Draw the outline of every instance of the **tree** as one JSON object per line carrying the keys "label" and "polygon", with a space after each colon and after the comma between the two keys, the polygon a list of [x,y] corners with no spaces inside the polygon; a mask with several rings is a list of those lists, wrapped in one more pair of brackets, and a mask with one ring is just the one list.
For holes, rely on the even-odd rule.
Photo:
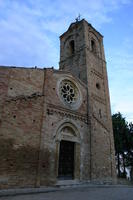
{"label": "tree", "polygon": [[129,136],[128,148],[127,157],[127,161],[126,165],[129,166],[133,166],[133,123],[129,123],[129,133],[128,138]]}
{"label": "tree", "polygon": [[[133,125],[132,123],[128,124],[128,123],[125,119],[120,112],[117,113],[112,115],[113,129],[114,136],[115,148],[115,153],[117,160],[118,177],[124,176],[125,178],[126,174],[126,169],[125,171],[126,166],[129,166],[133,164]],[[123,167],[123,172],[122,174],[120,168]]]}

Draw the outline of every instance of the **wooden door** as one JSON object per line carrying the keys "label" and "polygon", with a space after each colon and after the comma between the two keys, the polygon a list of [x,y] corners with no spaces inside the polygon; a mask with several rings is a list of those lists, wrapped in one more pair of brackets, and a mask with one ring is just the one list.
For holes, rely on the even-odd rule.
{"label": "wooden door", "polygon": [[59,179],[73,179],[74,173],[74,142],[66,141],[62,140],[60,143],[59,161],[58,175]]}

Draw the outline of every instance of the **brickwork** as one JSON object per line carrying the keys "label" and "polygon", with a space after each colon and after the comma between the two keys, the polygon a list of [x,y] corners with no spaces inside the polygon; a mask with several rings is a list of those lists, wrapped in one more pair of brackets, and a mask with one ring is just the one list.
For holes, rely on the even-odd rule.
{"label": "brickwork", "polygon": [[[88,99],[88,115],[90,119],[90,152],[91,156],[90,163],[90,168],[91,173],[90,178],[94,180],[108,180],[115,179],[116,175],[115,169],[114,152],[114,146],[111,117],[109,93],[107,76],[106,67],[106,63],[104,54],[103,39],[102,35],[98,32],[89,24],[85,20],[81,20],[81,21],[71,24],[69,28],[61,37],[61,56],[60,69],[70,71],[73,75],[77,77],[87,85]],[[65,49],[70,49],[70,40],[74,40],[75,44],[75,52],[71,56],[65,53]],[[81,58],[79,63],[77,56]],[[68,64],[71,63],[71,65]]]}
{"label": "brickwork", "polygon": [[[53,185],[57,183],[58,179],[59,158],[60,144],[61,140],[74,142],[74,179],[82,181],[89,180],[108,181],[116,179],[115,178],[114,149],[111,118],[107,76],[102,37],[95,29],[84,20],[77,23],[72,23],[67,32],[60,37],[61,41],[61,47],[60,70],[55,70],[51,68],[44,69],[28,68],[0,67],[0,158],[1,162],[0,169],[0,188],[25,187],[38,187],[46,185]],[[60,87],[62,80],[71,82],[75,88],[75,95],[72,88],[67,90],[67,95],[68,101],[64,100],[66,93],[62,98]],[[70,92],[74,99],[78,96],[78,103],[69,103],[70,97]],[[91,47],[95,51],[93,53]]]}
{"label": "brickwork", "polygon": [[[1,118],[0,135],[1,140],[0,151],[1,162],[0,169],[0,180],[1,187],[5,187],[22,186],[31,186],[35,185],[35,180],[38,162],[38,154],[40,138],[41,112],[42,104],[43,100],[42,89],[42,85],[39,85],[41,78],[44,73],[42,72],[39,77],[35,79],[34,74],[29,81],[29,76],[27,72],[29,72],[29,74],[33,74],[35,71],[29,69],[11,68],[0,68],[4,71],[9,71],[7,80],[8,86],[7,90],[3,89],[5,91],[7,91],[2,106]],[[36,75],[38,75],[38,70],[36,70]],[[38,78],[38,84],[36,83]]]}

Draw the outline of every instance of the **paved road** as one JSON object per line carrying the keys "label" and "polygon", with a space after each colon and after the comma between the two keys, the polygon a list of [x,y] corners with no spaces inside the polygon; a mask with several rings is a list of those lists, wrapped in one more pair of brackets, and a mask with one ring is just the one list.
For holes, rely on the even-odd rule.
{"label": "paved road", "polygon": [[124,187],[113,187],[103,188],[96,187],[92,188],[79,188],[67,189],[60,191],[45,193],[39,193],[26,195],[10,196],[4,197],[0,197],[0,200],[133,200],[133,188],[129,187],[122,188]]}

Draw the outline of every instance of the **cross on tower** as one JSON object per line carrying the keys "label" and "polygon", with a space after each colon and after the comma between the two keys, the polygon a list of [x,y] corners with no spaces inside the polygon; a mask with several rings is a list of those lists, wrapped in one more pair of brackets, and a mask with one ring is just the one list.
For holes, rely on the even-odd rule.
{"label": "cross on tower", "polygon": [[75,18],[76,22],[80,21],[81,16],[80,13],[76,19]]}

